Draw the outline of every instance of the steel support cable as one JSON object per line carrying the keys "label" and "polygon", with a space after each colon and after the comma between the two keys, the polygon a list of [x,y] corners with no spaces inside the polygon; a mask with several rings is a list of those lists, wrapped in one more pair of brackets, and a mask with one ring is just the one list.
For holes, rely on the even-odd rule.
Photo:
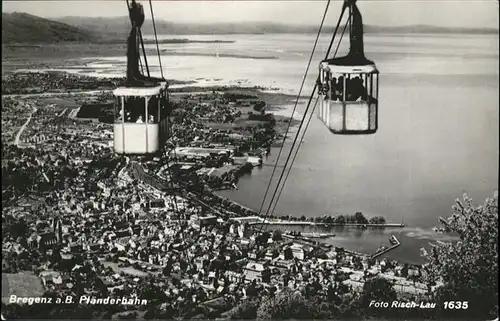
{"label": "steel support cable", "polygon": [[[318,101],[320,97],[318,97],[309,116],[307,123],[303,132],[298,146],[296,150],[290,166],[289,167],[286,175],[280,190],[270,214],[272,215],[278,203],[284,189],[289,176],[296,158],[299,152],[302,143],[308,128],[313,115],[317,106]],[[350,14],[348,22],[347,21],[345,25],[344,26],[341,36],[337,45],[336,50],[333,56],[333,58],[335,58],[337,54],[342,40],[350,20],[351,16]]]}
{"label": "steel support cable", "polygon": [[319,100],[319,96],[316,100],[307,122],[301,137],[298,145],[296,149],[290,165],[288,169],[287,173],[285,177],[279,193],[278,194],[270,212],[270,216],[271,215],[273,214],[281,196],[287,181],[292,168],[299,151],[300,147],[302,143],[310,122],[311,120]]}
{"label": "steel support cable", "polygon": [[[284,169],[281,175],[270,203],[268,209],[264,218],[264,223],[267,218],[269,214],[269,210],[273,202],[281,182],[284,172],[286,168],[297,139],[308,111],[314,94],[317,88],[317,81],[316,81],[307,106],[306,111],[299,127],[299,129],[285,164]],[[344,3],[341,14],[339,18],[327,51],[325,57],[325,61],[328,57],[334,42],[337,33],[343,18],[345,11],[347,7],[345,3]],[[326,16],[326,12],[318,34],[318,36],[321,31],[322,25]],[[259,231],[260,234],[265,224],[261,224]],[[328,4],[327,7],[328,9]],[[290,122],[289,125],[290,127]]]}
{"label": "steel support cable", "polygon": [[144,67],[142,65],[141,55],[139,53],[139,66],[141,66],[141,73],[144,74]]}
{"label": "steel support cable", "polygon": [[140,28],[138,28],[138,32],[142,48],[145,64],[148,75],[149,78],[150,76],[150,72],[147,60],[146,52],[145,50],[144,43],[142,35],[142,32]]}
{"label": "steel support cable", "polygon": [[[170,183],[171,188],[172,192],[172,196],[174,201],[174,211],[180,216],[179,208],[177,200],[177,196],[174,190],[175,190],[173,182],[171,173],[170,172],[170,164],[168,159],[167,158],[168,173],[168,177],[167,177]],[[181,226],[181,232],[183,241],[184,243],[186,239],[185,235],[184,230]],[[187,261],[188,258],[187,253],[185,248],[183,248],[183,251]]]}
{"label": "steel support cable", "polygon": [[291,127],[292,119],[299,102],[301,93],[304,85],[307,78],[307,74],[311,64],[314,54],[321,32],[322,28],[328,12],[329,5],[331,0],[328,0],[322,19],[314,45],[309,60],[301,85],[290,119],[285,133],[283,139],[275,164],[264,195],[258,214],[260,215],[263,209],[276,171],[286,140],[288,134]]}
{"label": "steel support cable", "polygon": [[[301,121],[296,135],[292,144],[292,146],[286,160],[283,171],[282,171],[270,202],[265,215],[263,224],[265,221],[270,214],[270,210],[273,203],[277,195],[278,190],[280,186],[289,162],[291,158],[292,151],[293,151],[295,147],[304,122],[312,101],[315,92],[317,88],[317,84],[315,84],[311,95],[308,101],[307,107],[303,117]],[[265,225],[261,224],[260,232],[258,233],[261,233]]]}
{"label": "steel support cable", "polygon": [[153,11],[152,2],[153,1],[149,0],[149,3],[151,12],[153,27],[154,32],[155,36],[155,39],[157,50],[159,62],[159,65],[161,74],[161,78],[164,79],[163,71],[162,66],[160,53],[158,40],[157,35],[157,33],[155,23],[154,15]]}

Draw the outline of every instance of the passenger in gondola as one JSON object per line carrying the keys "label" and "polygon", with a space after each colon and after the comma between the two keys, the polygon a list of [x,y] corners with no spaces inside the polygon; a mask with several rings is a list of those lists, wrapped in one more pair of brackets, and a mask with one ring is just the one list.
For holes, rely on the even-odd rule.
{"label": "passenger in gondola", "polygon": [[342,101],[343,89],[342,91],[343,85],[343,80],[340,76],[337,82],[336,90],[336,94],[338,101]]}
{"label": "passenger in gondola", "polygon": [[347,101],[357,101],[357,100],[362,98],[363,94],[363,90],[364,88],[362,84],[362,80],[358,76],[356,77],[348,80],[346,86],[347,86],[346,91]]}
{"label": "passenger in gondola", "polygon": [[338,97],[340,101],[343,101],[343,95],[344,81],[344,77],[342,76],[341,75],[338,79],[337,83],[338,85],[338,93],[339,93]]}
{"label": "passenger in gondola", "polygon": [[330,83],[329,85],[330,79],[330,74],[328,73],[326,73],[325,78],[325,83],[323,85],[323,93],[326,97],[327,96],[330,89]]}
{"label": "passenger in gondola", "polygon": [[356,78],[352,78],[354,79],[348,79],[347,81],[346,96],[346,100],[349,101],[356,101],[357,97],[356,98],[358,90],[356,87],[357,87],[357,83]]}
{"label": "passenger in gondola", "polygon": [[144,123],[143,116],[141,115],[137,118],[136,123]]}
{"label": "passenger in gondola", "polygon": [[337,101],[339,97],[339,94],[337,80],[335,77],[333,77],[331,83],[331,100],[333,101]]}
{"label": "passenger in gondola", "polygon": [[322,84],[323,85],[320,78],[317,79],[318,92],[321,93],[323,92],[323,88]]}
{"label": "passenger in gondola", "polygon": [[327,97],[328,97],[329,89],[330,91],[330,86],[328,82],[326,82],[323,86],[323,95]]}
{"label": "passenger in gondola", "polygon": [[124,121],[124,115],[125,113],[123,109],[120,109],[117,121],[121,123],[122,122]]}
{"label": "passenger in gondola", "polygon": [[357,77],[358,81],[357,79],[358,84],[357,87],[359,91],[359,97],[357,98],[358,102],[359,100],[366,101],[367,99],[368,93],[367,95],[367,90],[363,84],[363,79],[359,77]]}
{"label": "passenger in gondola", "polygon": [[367,88],[363,85],[362,80],[360,80],[361,99],[361,100],[366,101],[367,101],[369,97],[368,96],[368,92]]}
{"label": "passenger in gondola", "polygon": [[348,78],[348,79],[345,80],[345,101],[352,101],[352,90],[353,92],[352,80]]}
{"label": "passenger in gondola", "polygon": [[149,100],[148,107],[148,122],[150,123],[154,123],[156,119],[158,112],[158,101],[155,96],[153,98]]}
{"label": "passenger in gondola", "polygon": [[352,84],[353,89],[352,94],[352,101],[362,101],[360,100],[366,101],[367,97],[367,91],[365,87],[363,86],[363,82],[361,78],[357,76],[353,79]]}

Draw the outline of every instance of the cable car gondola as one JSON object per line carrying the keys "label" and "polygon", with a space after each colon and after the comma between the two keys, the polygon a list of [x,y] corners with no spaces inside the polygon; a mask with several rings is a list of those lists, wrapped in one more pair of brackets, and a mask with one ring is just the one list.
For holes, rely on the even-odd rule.
{"label": "cable car gondola", "polygon": [[[114,129],[114,150],[116,154],[127,155],[143,155],[154,154],[158,152],[168,137],[169,128],[168,117],[168,84],[165,79],[150,77],[141,30],[144,19],[144,11],[142,5],[132,0],[130,4],[127,0],[132,28],[127,43],[127,75],[125,85],[114,90],[113,94],[116,99]],[[142,75],[139,69],[140,61],[139,44],[142,45],[144,60],[149,76]]]}
{"label": "cable car gondola", "polygon": [[350,38],[350,49],[348,54],[343,57],[322,60],[319,66],[318,89],[319,101],[318,118],[335,134],[372,134],[376,132],[378,127],[378,78],[379,73],[374,62],[366,58],[364,54],[362,16],[356,5],[356,0],[345,0],[343,10],[349,9],[350,26],[349,30]]}

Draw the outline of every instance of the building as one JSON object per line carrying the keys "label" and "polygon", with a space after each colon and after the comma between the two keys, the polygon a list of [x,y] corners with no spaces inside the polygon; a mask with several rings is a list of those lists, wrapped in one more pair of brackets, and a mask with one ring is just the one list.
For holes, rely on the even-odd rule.
{"label": "building", "polygon": [[212,226],[217,224],[217,216],[199,216],[193,215],[192,218],[192,224],[200,227],[201,228],[208,226]]}
{"label": "building", "polygon": [[40,273],[40,277],[45,288],[48,289],[53,287],[56,288],[67,288],[69,283],[71,283],[71,278],[67,275],[62,275],[58,272],[50,271],[45,271]]}
{"label": "building", "polygon": [[226,271],[224,274],[227,278],[230,283],[239,283],[242,279],[245,276],[241,274],[233,271]]}
{"label": "building", "polygon": [[249,238],[252,234],[252,230],[250,229],[248,224],[244,223],[245,224],[240,224],[237,229],[238,236],[241,238]]}
{"label": "building", "polygon": [[269,282],[270,280],[270,271],[262,264],[254,262],[249,262],[244,269],[243,272],[244,277],[246,281],[250,281],[251,282],[255,280],[257,282]]}
{"label": "building", "polygon": [[45,232],[47,233],[42,233],[38,236],[37,241],[38,245],[40,249],[50,249],[54,247],[58,242],[57,238],[56,233],[52,232]]}
{"label": "building", "polygon": [[205,258],[203,257],[198,257],[194,259],[194,263],[197,269],[197,271],[200,271],[204,269],[204,262]]}
{"label": "building", "polygon": [[293,257],[298,259],[300,260],[304,260],[305,258],[305,251],[302,245],[294,243],[290,248],[292,252]]}
{"label": "building", "polygon": [[147,208],[152,209],[161,208],[165,208],[166,206],[165,201],[162,199],[156,199],[148,202],[148,204]]}
{"label": "building", "polygon": [[268,250],[265,255],[265,260],[272,261],[274,257],[272,252]]}
{"label": "building", "polygon": [[265,220],[257,216],[248,216],[246,217],[239,217],[231,218],[230,220],[238,222],[241,224],[247,223],[248,224],[260,223],[264,221]]}

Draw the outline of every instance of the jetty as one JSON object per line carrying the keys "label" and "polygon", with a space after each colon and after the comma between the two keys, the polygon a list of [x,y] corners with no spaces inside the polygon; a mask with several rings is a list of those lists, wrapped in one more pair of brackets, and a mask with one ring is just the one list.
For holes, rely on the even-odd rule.
{"label": "jetty", "polygon": [[402,223],[394,223],[374,224],[366,223],[368,224],[348,223],[343,224],[329,223],[323,223],[304,221],[293,221],[275,220],[269,221],[271,220],[267,220],[263,222],[255,222],[250,225],[274,225],[281,226],[279,225],[290,226],[294,225],[297,226],[314,226],[327,227],[325,228],[332,227],[338,227],[336,226],[345,227],[349,227],[370,228],[384,228],[388,227],[397,228],[402,228],[406,225]]}
{"label": "jetty", "polygon": [[335,234],[333,233],[304,233],[306,232],[300,234],[304,237],[311,238],[328,238],[335,237]]}
{"label": "jetty", "polygon": [[393,245],[389,247],[384,249],[380,249],[375,252],[371,257],[371,258],[375,258],[380,256],[392,250],[401,245],[401,244],[397,238],[393,235],[391,235],[390,240]]}
{"label": "jetty", "polygon": [[335,234],[331,233],[302,233],[299,235],[294,235],[289,233],[285,233],[281,236],[284,238],[295,240],[302,240],[308,242],[316,243],[318,242],[314,240],[316,239],[324,239],[331,238],[335,237]]}

